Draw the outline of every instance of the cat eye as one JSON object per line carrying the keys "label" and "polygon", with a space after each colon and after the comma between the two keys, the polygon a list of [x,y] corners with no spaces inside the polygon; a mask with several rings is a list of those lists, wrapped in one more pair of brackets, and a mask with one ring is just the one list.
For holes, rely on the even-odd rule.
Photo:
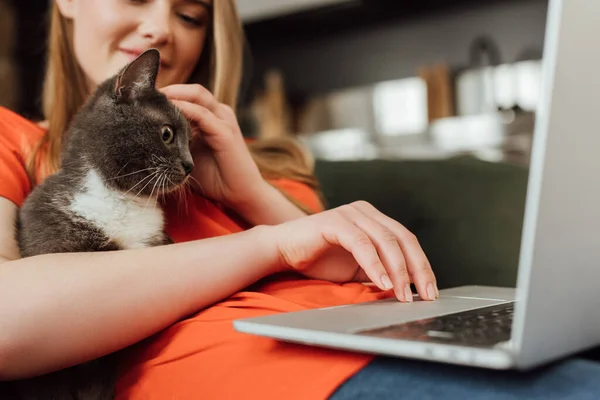
{"label": "cat eye", "polygon": [[166,144],[170,144],[173,140],[174,136],[174,133],[172,127],[168,125],[166,125],[161,128],[161,135],[162,139]]}

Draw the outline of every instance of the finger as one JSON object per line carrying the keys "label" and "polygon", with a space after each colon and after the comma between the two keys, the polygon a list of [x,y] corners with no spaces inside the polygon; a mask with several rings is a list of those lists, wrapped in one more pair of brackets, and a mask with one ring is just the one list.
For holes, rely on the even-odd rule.
{"label": "finger", "polygon": [[408,272],[411,277],[420,296],[425,299],[431,299],[440,297],[435,276],[428,260],[415,235],[398,222],[390,218],[382,213],[369,203],[360,201],[351,204],[352,206],[379,222],[393,232],[396,236],[405,258]]}
{"label": "finger", "polygon": [[387,272],[391,279],[396,297],[401,301],[411,302],[413,298],[412,292],[410,286],[410,277],[408,273],[405,260],[397,238],[393,232],[383,225],[351,206],[340,207],[340,212],[347,216],[352,222],[368,235],[375,246]]}
{"label": "finger", "polygon": [[390,290],[392,287],[392,283],[378,254],[374,245],[368,235],[352,223],[347,220],[340,214],[335,214],[334,220],[324,232],[323,236],[329,243],[341,246],[353,255],[356,261],[365,272],[371,281],[377,285],[382,290]]}
{"label": "finger", "polygon": [[[437,288],[436,280],[430,264],[415,235],[399,223],[383,214],[370,204],[365,202],[358,202],[355,206],[364,212],[372,216],[395,232],[400,239],[399,243],[404,252],[408,267],[408,271],[421,297],[426,298],[439,297],[439,292]],[[432,287],[429,287],[430,283]]]}
{"label": "finger", "polygon": [[207,136],[223,135],[224,132],[230,132],[230,127],[225,122],[215,116],[211,111],[204,107],[187,101],[173,100],[173,103],[177,106],[187,119],[191,120],[198,129],[199,129]]}
{"label": "finger", "polygon": [[198,84],[175,84],[159,89],[162,93],[166,95],[169,100],[177,100],[190,102],[202,106],[206,108],[216,115],[218,118],[226,120],[231,120],[231,115],[230,108],[220,103],[208,89]]}

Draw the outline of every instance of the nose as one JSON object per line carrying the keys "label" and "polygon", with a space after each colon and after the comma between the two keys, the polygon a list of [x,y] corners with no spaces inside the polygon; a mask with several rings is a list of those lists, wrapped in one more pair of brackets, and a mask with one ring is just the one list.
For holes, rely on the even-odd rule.
{"label": "nose", "polygon": [[156,1],[147,8],[147,12],[142,14],[142,19],[140,24],[138,30],[142,37],[149,41],[150,46],[156,47],[167,44],[170,40],[171,36],[170,6],[170,2]]}
{"label": "nose", "polygon": [[182,161],[182,165],[183,169],[185,172],[186,176],[190,174],[192,171],[194,167],[194,163],[190,161]]}

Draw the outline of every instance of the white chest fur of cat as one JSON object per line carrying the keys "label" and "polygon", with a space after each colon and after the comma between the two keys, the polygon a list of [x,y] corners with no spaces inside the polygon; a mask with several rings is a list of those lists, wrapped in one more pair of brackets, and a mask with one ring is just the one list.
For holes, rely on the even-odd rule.
{"label": "white chest fur of cat", "polygon": [[123,249],[130,249],[148,247],[148,242],[161,236],[164,218],[162,209],[155,205],[154,199],[142,198],[134,198],[135,194],[125,194],[107,187],[95,171],[91,170],[86,178],[83,191],[75,196],[69,207],[71,211],[92,223],[104,233],[108,238],[112,240]]}

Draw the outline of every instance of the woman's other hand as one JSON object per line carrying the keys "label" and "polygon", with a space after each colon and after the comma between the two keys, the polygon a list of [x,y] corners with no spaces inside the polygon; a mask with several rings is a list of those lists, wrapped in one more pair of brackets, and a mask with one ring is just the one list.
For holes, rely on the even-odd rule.
{"label": "woman's other hand", "polygon": [[199,84],[174,84],[160,89],[163,94],[176,105],[191,123],[195,132],[192,147],[195,167],[191,175],[200,192],[205,196],[234,209],[244,208],[245,203],[252,202],[271,189],[267,182],[263,178],[247,147],[234,111],[228,106],[217,101],[211,92]]}
{"label": "woman's other hand", "polygon": [[414,283],[421,298],[428,300],[433,300],[439,297],[435,276],[427,259],[415,236],[399,223],[383,214],[367,202],[359,201],[273,227],[273,239],[276,243],[280,262],[284,269],[291,269],[313,278],[338,282],[359,281],[371,281],[383,290],[394,289],[395,296],[401,301],[412,301],[410,282]]}

